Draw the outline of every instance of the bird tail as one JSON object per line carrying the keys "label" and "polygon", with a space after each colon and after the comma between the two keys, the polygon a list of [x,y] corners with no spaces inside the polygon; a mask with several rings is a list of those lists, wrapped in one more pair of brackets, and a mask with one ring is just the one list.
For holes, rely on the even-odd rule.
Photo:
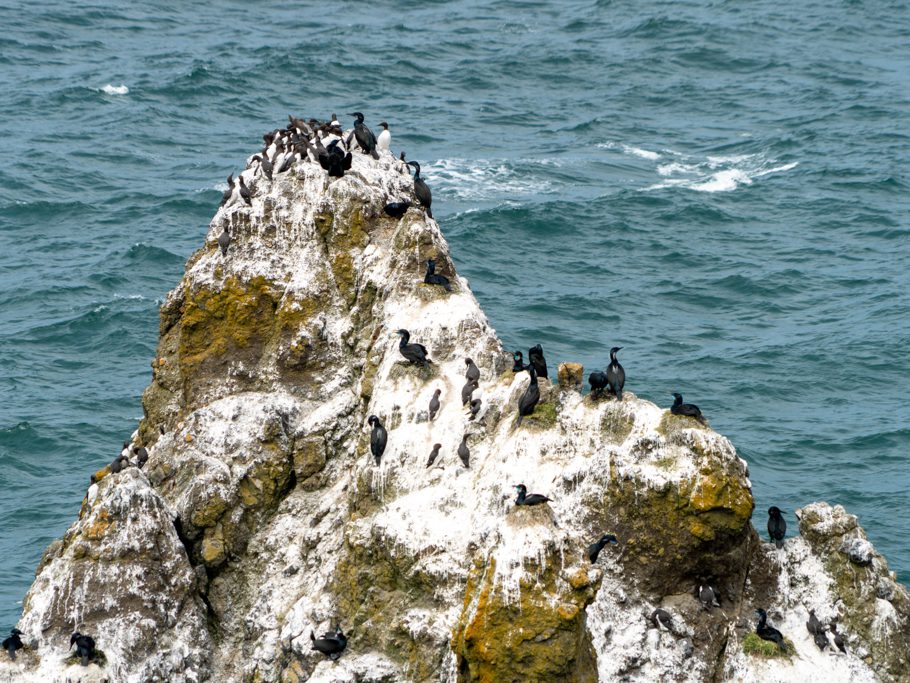
{"label": "bird tail", "polygon": [[89,662],[89,657],[86,653],[81,656],[81,665],[84,666],[88,666]]}
{"label": "bird tail", "polygon": [[311,630],[310,637],[312,642],[315,643],[316,640],[315,637],[314,633]]}
{"label": "bird tail", "polygon": [[430,208],[427,208],[426,211],[428,218],[433,219],[433,217],[432,212]]}
{"label": "bird tail", "polygon": [[371,153],[372,158],[377,160],[380,158],[379,154],[375,148],[374,148]]}
{"label": "bird tail", "polygon": [[783,542],[781,539],[777,539],[776,538],[775,543],[776,548],[781,549],[783,548]]}
{"label": "bird tail", "polygon": [[523,419],[524,416],[520,414],[519,415],[517,423],[517,426],[520,427],[522,423]]}
{"label": "bird tail", "polygon": [[617,400],[622,401],[623,393],[622,389],[618,389],[616,393],[617,399]]}
{"label": "bird tail", "polygon": [[375,459],[375,463],[377,467],[380,466],[381,460],[381,456],[376,456]]}

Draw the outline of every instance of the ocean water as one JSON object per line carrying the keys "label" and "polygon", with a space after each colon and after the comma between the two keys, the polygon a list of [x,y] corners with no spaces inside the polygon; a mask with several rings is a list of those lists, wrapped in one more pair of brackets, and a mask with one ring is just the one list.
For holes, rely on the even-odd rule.
{"label": "ocean water", "polygon": [[904,582],[910,581],[910,468],[910,410],[905,396],[910,368],[910,187],[910,12],[906,1],[552,2],[290,2],[128,3],[68,1],[0,2],[0,141],[0,525],[0,629],[13,625],[43,549],[75,519],[91,472],[112,460],[136,425],[157,339],[158,304],[180,278],[186,257],[200,245],[226,179],[289,112],[307,117],[363,110],[369,125],[389,121],[395,149],[420,162],[458,265],[509,349],[543,343],[551,367],[566,359],[601,368],[612,345],[621,346],[629,391],[669,406],[671,390],[700,405],[714,428],[730,437],[750,466],[760,530],[770,504],[789,511],[816,499],[843,504],[856,515]]}

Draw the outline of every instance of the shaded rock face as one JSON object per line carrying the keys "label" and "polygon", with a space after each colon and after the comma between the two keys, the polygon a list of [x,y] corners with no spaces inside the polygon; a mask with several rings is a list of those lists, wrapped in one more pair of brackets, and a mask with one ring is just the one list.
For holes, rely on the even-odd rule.
{"label": "shaded rock face", "polygon": [[[48,551],[25,603],[21,627],[29,647],[15,670],[22,680],[65,680],[67,636],[76,628],[95,637],[107,660],[88,668],[115,680],[222,681],[609,681],[804,680],[788,661],[756,661],[737,646],[751,628],[750,609],[763,606],[796,635],[798,620],[810,604],[826,619],[825,602],[836,595],[845,609],[841,623],[856,652],[823,663],[830,681],[906,675],[899,657],[869,643],[880,636],[895,651],[905,645],[907,598],[872,550],[856,543],[842,553],[846,537],[863,539],[856,524],[834,535],[804,517],[806,539],[790,539],[779,555],[761,543],[749,524],[753,503],[746,467],[728,440],[692,418],[677,417],[626,390],[623,398],[581,396],[582,366],[561,363],[558,385],[540,379],[541,402],[519,428],[516,406],[529,381],[526,371],[517,374],[463,278],[459,278],[438,225],[413,207],[399,221],[383,214],[384,204],[413,198],[413,181],[400,161],[355,155],[353,169],[339,180],[306,162],[270,182],[246,170],[253,206],[231,202],[216,213],[206,240],[161,308],[160,340],[136,442],[150,448],[147,466],[104,477],[86,500],[83,517]],[[310,639],[337,626],[349,633],[349,648],[336,663],[311,650]],[[473,422],[460,401],[467,356],[479,366],[481,410]],[[398,328],[426,347],[433,362],[426,368],[409,365],[398,351]],[[369,415],[378,415],[388,432],[388,445],[377,467],[369,447]],[[722,607],[706,611],[692,593],[700,582],[716,587]],[[515,507],[515,485],[553,499],[538,507]],[[584,549],[608,531],[620,538],[592,564]],[[428,257],[451,282],[451,291],[422,282]],[[671,631],[654,629],[647,618],[658,605],[671,613]],[[851,622],[846,614],[866,599],[868,589],[881,606]],[[471,467],[462,465],[456,448],[467,433]],[[442,408],[430,423],[427,404],[438,388]],[[233,241],[226,257],[216,243],[226,225]],[[442,444],[434,465],[425,465],[434,443]]]}

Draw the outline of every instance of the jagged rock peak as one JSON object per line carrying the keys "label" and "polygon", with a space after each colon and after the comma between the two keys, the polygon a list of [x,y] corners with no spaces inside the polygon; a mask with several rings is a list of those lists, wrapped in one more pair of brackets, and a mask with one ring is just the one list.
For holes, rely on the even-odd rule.
{"label": "jagged rock peak", "polygon": [[[906,653],[907,596],[871,549],[850,541],[863,533],[818,505],[803,509],[803,538],[790,538],[780,552],[761,542],[749,522],[754,507],[746,466],[728,440],[701,423],[637,398],[631,381],[622,401],[580,395],[581,366],[565,364],[558,385],[540,379],[541,400],[532,416],[516,426],[516,402],[529,383],[527,372],[517,373],[452,259],[438,225],[419,207],[406,166],[385,153],[376,159],[355,152],[351,170],[334,179],[315,163],[301,162],[268,181],[253,163],[243,175],[251,201],[229,201],[215,213],[204,246],[189,259],[184,277],[162,305],[159,346],[136,440],[151,451],[147,466],[105,476],[89,491],[81,517],[43,559],[20,622],[28,648],[18,662],[0,664],[27,681],[93,676],[132,681],[604,681],[807,680],[805,661],[824,669],[826,680],[903,680],[907,661],[869,644],[875,636]],[[799,660],[761,659],[743,652],[752,609],[764,606],[796,645]],[[826,620],[838,613],[851,653],[822,661],[797,626],[809,604]],[[94,636],[106,659],[85,669],[64,661],[68,633],[77,628]],[[466,356],[479,366],[481,409],[473,421],[461,401]],[[338,625],[350,636],[338,662],[310,650],[310,641]],[[431,365],[408,365],[398,349],[400,328],[428,348]],[[389,435],[378,466],[369,446],[370,416],[377,415]],[[857,622],[848,617],[874,576],[878,605]],[[536,507],[516,507],[514,486],[522,483],[553,501]],[[692,593],[701,582],[716,588],[722,607],[706,610]],[[585,548],[609,531],[620,539],[591,563]],[[451,282],[450,289],[422,282],[428,258]],[[657,606],[671,613],[672,630],[654,629],[647,618]],[[402,219],[385,214],[384,205],[412,201]],[[470,447],[469,468],[456,455],[465,433]],[[437,389],[442,407],[431,422],[427,407]],[[231,239],[226,255],[217,240],[226,229]],[[442,445],[432,467],[426,462],[435,442]]]}

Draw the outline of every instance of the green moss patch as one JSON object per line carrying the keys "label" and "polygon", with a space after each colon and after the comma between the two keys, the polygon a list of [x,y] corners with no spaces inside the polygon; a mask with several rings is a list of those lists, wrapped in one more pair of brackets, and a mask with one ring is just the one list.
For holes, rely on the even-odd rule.
{"label": "green moss patch", "polygon": [[742,642],[742,648],[744,653],[751,656],[766,658],[778,658],[791,659],[796,653],[795,647],[791,640],[785,637],[784,641],[787,649],[786,651],[781,650],[776,643],[762,639],[755,633],[753,632],[746,635]]}
{"label": "green moss patch", "polygon": [[411,377],[416,378],[422,381],[429,381],[438,377],[440,372],[438,364],[432,362],[426,367],[410,363],[402,360],[394,363],[389,373],[389,379],[399,379],[407,377]]}
{"label": "green moss patch", "polygon": [[672,414],[668,409],[663,414],[660,422],[656,430],[661,435],[669,438],[675,433],[685,429],[708,429],[707,423],[692,417]]}
{"label": "green moss patch", "polygon": [[[539,430],[545,430],[554,427],[557,423],[558,412],[555,404],[547,402],[541,402],[536,405],[532,414],[524,417],[521,426]],[[518,420],[518,416],[516,411],[515,423],[517,426]]]}
{"label": "green moss patch", "polygon": [[606,438],[607,442],[618,445],[624,442],[631,432],[634,426],[634,416],[631,415],[620,409],[607,409],[603,417],[601,423],[601,429]]}

